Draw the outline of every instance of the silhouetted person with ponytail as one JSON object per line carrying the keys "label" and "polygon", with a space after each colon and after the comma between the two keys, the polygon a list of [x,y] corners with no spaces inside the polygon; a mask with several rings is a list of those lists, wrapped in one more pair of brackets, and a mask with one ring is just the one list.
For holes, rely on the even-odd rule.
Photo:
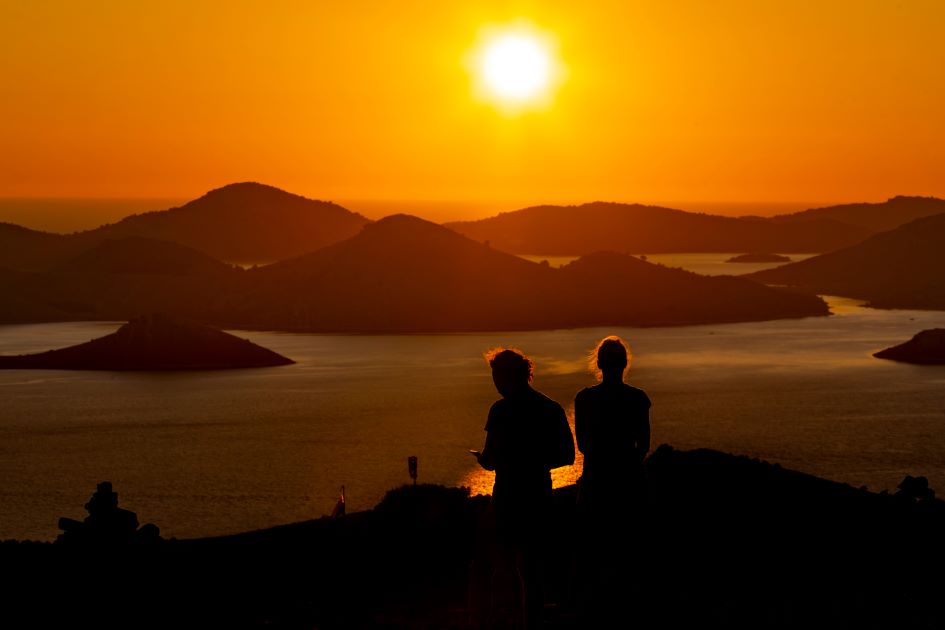
{"label": "silhouetted person with ponytail", "polygon": [[487,435],[484,448],[477,458],[482,467],[496,472],[492,498],[498,549],[507,560],[513,563],[521,584],[524,628],[530,630],[540,627],[543,598],[541,583],[541,551],[551,526],[552,484],[550,470],[572,464],[574,459],[574,440],[562,406],[531,387],[533,363],[517,350],[499,348],[486,354],[496,389],[502,397],[491,406],[485,428]]}
{"label": "silhouetted person with ponytail", "polygon": [[649,398],[645,392],[624,382],[624,376],[630,361],[629,347],[619,337],[611,336],[601,340],[590,358],[598,372],[600,384],[580,390],[574,400],[574,420],[578,447],[584,456],[583,473],[578,483],[578,506],[579,534],[575,581],[577,605],[587,627],[603,627],[605,618],[617,608],[626,612],[636,576],[641,571],[640,552],[645,547],[641,525],[646,499],[646,480],[643,462],[650,448]]}

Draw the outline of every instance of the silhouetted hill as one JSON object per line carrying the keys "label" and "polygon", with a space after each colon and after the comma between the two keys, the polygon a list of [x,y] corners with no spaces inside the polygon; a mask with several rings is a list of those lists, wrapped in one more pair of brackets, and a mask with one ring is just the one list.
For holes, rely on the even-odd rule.
{"label": "silhouetted hill", "polygon": [[28,271],[8,270],[0,273],[0,294],[5,296],[0,306],[0,322],[95,320],[130,320],[150,312],[160,312],[210,323],[220,303],[244,292],[244,272],[182,245],[150,239],[132,237],[105,241],[78,255],[53,265],[44,271]]}
{"label": "silhouetted hill", "polygon": [[57,266],[106,241],[137,237],[173,242],[193,248],[220,260],[243,263],[280,260],[313,251],[356,234],[368,220],[331,202],[311,200],[273,187],[255,183],[237,183],[214,190],[180,207],[129,216],[119,222],[83,232],[65,235],[41,232],[10,224],[0,223],[0,266],[23,270],[40,271]]}
{"label": "silhouetted hill", "polygon": [[862,243],[844,249],[775,268],[750,274],[748,278],[771,284],[796,286],[823,294],[841,295],[868,300],[873,307],[891,308],[945,309],[945,213],[913,221],[896,229],[875,235]]}
{"label": "silhouetted hill", "polygon": [[704,276],[680,269],[655,265],[625,254],[602,252],[581,257],[560,269],[569,305],[575,316],[584,318],[588,325],[676,325],[718,322],[754,321],[778,318],[828,315],[826,304],[817,296],[778,290],[770,293],[770,288],[733,276]]}
{"label": "silhouetted hill", "polygon": [[536,206],[476,221],[454,222],[445,225],[479,242],[489,241],[492,246],[511,253],[542,255],[580,255],[604,250],[635,253],[767,251],[808,252],[828,251],[859,242],[873,232],[869,229],[842,223],[830,218],[814,218],[806,221],[780,222],[758,217],[726,217],[645,205],[596,202],[577,206]]}
{"label": "silhouetted hill", "polygon": [[782,223],[806,222],[820,220],[832,220],[867,229],[873,232],[881,232],[890,230],[916,219],[936,214],[945,213],[945,200],[932,197],[897,196],[880,203],[860,203],[844,204],[811,209],[800,212],[772,217],[776,221]]}
{"label": "silhouetted hill", "polygon": [[443,227],[406,215],[396,215],[366,226],[359,236],[296,259],[281,262],[250,273],[256,292],[242,298],[231,314],[242,325],[275,329],[376,332],[514,330],[588,326],[608,324],[653,325],[753,320],[828,314],[819,298],[771,289],[737,278],[712,278],[651,264],[623,254],[594,254],[560,269],[533,263],[477,243]]}
{"label": "silhouetted hill", "polygon": [[565,298],[556,293],[556,274],[552,270],[474,242],[436,224],[409,215],[395,215],[366,226],[358,236],[307,255],[268,266],[254,272],[255,293],[240,302],[245,306],[233,316],[265,328],[334,331],[461,331],[540,328],[561,324]]}
{"label": "silhouetted hill", "polygon": [[262,184],[246,182],[224,186],[180,207],[130,216],[114,224],[106,225],[81,235],[86,240],[140,236],[174,242],[192,247],[220,260],[235,262],[262,262],[279,260],[315,250],[356,234],[367,221],[364,217],[331,202],[313,200]]}
{"label": "silhouetted hill", "polygon": [[80,254],[75,257],[57,264],[53,269],[58,272],[69,273],[104,274],[150,274],[183,276],[184,275],[203,275],[224,274],[230,272],[234,268],[189,247],[170,242],[140,237],[128,237],[119,239],[109,239]]}
{"label": "silhouetted hill", "polygon": [[7,369],[117,370],[208,370],[287,365],[293,361],[249,341],[206,326],[179,321],[163,315],[150,315],[130,321],[112,334],[78,345],[31,355],[0,356],[0,368]]}
{"label": "silhouetted hill", "polygon": [[945,364],[945,329],[932,329],[919,332],[911,340],[875,353],[874,357],[909,363],[920,364],[934,364],[938,365]]}
{"label": "silhouetted hill", "polygon": [[727,263],[775,263],[790,262],[791,258],[790,257],[777,254],[761,253],[749,253],[732,257],[726,260]]}
{"label": "silhouetted hill", "polygon": [[0,223],[0,266],[16,269],[35,269],[43,267],[51,261],[57,260],[81,250],[83,244],[70,242],[69,237],[59,234],[38,231],[8,223]]}

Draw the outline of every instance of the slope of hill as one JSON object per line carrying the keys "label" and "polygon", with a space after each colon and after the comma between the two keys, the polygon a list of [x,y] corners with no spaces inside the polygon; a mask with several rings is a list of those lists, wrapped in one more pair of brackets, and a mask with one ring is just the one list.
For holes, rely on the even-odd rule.
{"label": "slope of hill", "polygon": [[862,203],[844,204],[810,209],[800,212],[772,217],[776,222],[791,223],[819,220],[832,220],[878,232],[887,231],[916,219],[936,214],[945,213],[945,200],[932,197],[897,196],[880,203]]}
{"label": "slope of hill", "polygon": [[172,242],[191,247],[220,260],[242,263],[264,263],[296,256],[353,236],[369,221],[362,216],[330,202],[311,200],[273,187],[255,183],[238,183],[224,186],[180,207],[129,216],[119,222],[83,232],[66,235],[41,232],[10,224],[0,223],[0,266],[27,271],[41,271],[75,257],[105,241],[133,237],[140,237]]}
{"label": "slope of hill", "polygon": [[648,263],[624,254],[593,254],[560,269],[528,261],[475,242],[441,226],[411,216],[397,215],[366,226],[357,236],[306,255],[248,271],[226,265],[182,245],[141,238],[110,240],[45,272],[11,272],[0,274],[0,291],[17,299],[1,316],[8,321],[23,321],[39,315],[44,322],[61,312],[61,319],[132,319],[144,313],[159,311],[223,327],[330,332],[442,332],[546,329],[610,324],[659,325],[745,321],[828,314],[825,304],[816,297],[771,288],[733,277],[712,278]]}
{"label": "slope of hill", "polygon": [[70,242],[70,238],[63,235],[33,230],[9,223],[0,223],[0,266],[15,269],[35,269],[43,267],[51,261],[55,261],[81,250],[81,244]]}
{"label": "slope of hill", "polygon": [[123,239],[107,240],[76,256],[60,262],[43,271],[0,270],[0,291],[5,297],[0,306],[0,322],[59,321],[96,319],[103,320],[132,319],[146,313],[157,311],[206,321],[218,302],[240,291],[245,274],[241,269],[229,266],[186,246],[145,238],[132,237]]}
{"label": "slope of hill", "polygon": [[264,367],[291,364],[291,360],[249,341],[209,327],[175,320],[163,315],[150,315],[130,321],[112,334],[78,345],[31,355],[0,356],[0,368],[13,369],[118,370],[196,370]]}
{"label": "slope of hill", "polygon": [[919,364],[940,365],[945,364],[945,329],[936,328],[922,331],[918,333],[910,340],[898,345],[876,352],[873,356],[880,358],[909,363]]}
{"label": "slope of hill", "polygon": [[358,236],[311,254],[248,273],[255,289],[230,310],[233,325],[296,330],[368,332],[422,332],[542,329],[610,324],[654,325],[757,320],[828,314],[820,298],[772,289],[737,278],[711,278],[654,265],[626,255],[604,253],[586,257],[560,270],[530,262],[475,242],[442,227],[411,216],[397,215],[368,226]]}
{"label": "slope of hill", "polygon": [[887,308],[945,309],[945,214],[938,214],[913,221],[896,229],[875,235],[860,244],[805,260],[747,275],[751,279],[770,284],[795,286],[820,293],[846,296],[868,300],[871,306]]}
{"label": "slope of hill", "polygon": [[64,273],[190,275],[221,274],[231,271],[232,267],[191,248],[176,243],[141,237],[127,237],[116,239],[108,239],[74,257],[55,265],[54,270]]}
{"label": "slope of hill", "polygon": [[678,325],[723,322],[752,321],[828,314],[828,309],[821,299],[813,295],[777,290],[733,276],[702,276],[685,270],[654,265],[629,255],[601,252],[582,257],[560,269],[573,314],[595,325]]}
{"label": "slope of hill", "polygon": [[553,270],[489,248],[435,224],[407,215],[395,215],[366,226],[359,235],[305,256],[271,265],[250,274],[256,287],[252,296],[242,300],[243,310],[234,309],[234,317],[265,327],[333,331],[441,331],[543,328],[559,325],[565,298],[555,293],[556,275]]}
{"label": "slope of hill", "polygon": [[596,202],[577,206],[539,206],[502,214],[482,220],[450,223],[446,226],[473,239],[512,253],[542,255],[582,255],[601,250],[635,253],[771,251],[776,252],[822,252],[853,244],[872,234],[870,229],[845,224],[828,217],[792,222],[778,222],[758,217],[727,217],[686,212],[662,207]]}
{"label": "slope of hill", "polygon": [[129,216],[121,221],[78,235],[87,242],[131,236],[140,236],[175,242],[192,247],[220,260],[239,262],[264,262],[283,259],[318,249],[356,234],[369,220],[334,203],[313,200],[262,184],[247,182],[227,185],[177,208]]}

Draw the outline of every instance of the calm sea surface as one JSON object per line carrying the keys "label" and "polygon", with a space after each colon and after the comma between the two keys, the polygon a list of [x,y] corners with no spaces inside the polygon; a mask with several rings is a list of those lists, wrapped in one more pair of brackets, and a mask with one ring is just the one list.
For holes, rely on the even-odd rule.
{"label": "calm sea surface", "polygon": [[[789,467],[876,490],[894,487],[907,474],[927,475],[934,488],[945,493],[945,367],[920,367],[874,359],[870,353],[907,339],[922,328],[945,327],[944,312],[870,310],[840,298],[829,298],[835,316],[759,323],[647,329],[584,329],[505,334],[366,336],[236,333],[297,360],[297,365],[267,369],[173,374],[0,370],[0,538],[54,539],[58,516],[84,517],[83,506],[99,480],[112,480],[124,507],[137,511],[140,521],[158,523],[165,536],[191,537],[244,531],[321,516],[331,511],[342,483],[347,487],[349,511],[373,507],[390,488],[408,482],[406,457],[419,456],[419,481],[491,489],[491,476],[478,470],[467,449],[481,447],[487,410],[496,397],[482,352],[495,345],[514,344],[537,359],[535,386],[568,407],[579,389],[594,382],[586,367],[586,353],[601,336],[617,333],[629,340],[635,355],[629,379],[652,397],[653,444],[667,442],[681,448],[707,447],[764,458]],[[0,354],[15,354],[66,346],[112,332],[117,323],[65,323],[0,327]],[[579,464],[559,471],[555,482],[565,484],[579,475]]]}

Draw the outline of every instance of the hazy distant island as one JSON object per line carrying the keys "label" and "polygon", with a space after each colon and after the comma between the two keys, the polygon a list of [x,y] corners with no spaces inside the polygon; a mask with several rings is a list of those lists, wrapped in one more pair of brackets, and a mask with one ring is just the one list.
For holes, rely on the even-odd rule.
{"label": "hazy distant island", "polygon": [[886,232],[874,235],[861,243],[839,250],[774,268],[749,274],[743,277],[770,284],[791,286],[820,294],[837,295],[867,300],[870,306],[878,308],[925,309],[945,310],[945,214],[938,214],[916,220]]}
{"label": "hazy distant island", "polygon": [[729,263],[782,263],[791,262],[791,258],[783,255],[767,253],[746,253],[729,258],[724,262]]}
{"label": "hazy distant island", "polygon": [[207,326],[179,321],[162,314],[154,314],[135,319],[120,327],[116,332],[82,344],[36,354],[13,356],[0,356],[0,369],[112,370],[211,370],[277,366],[290,364],[294,361],[251,342]]}
{"label": "hazy distant island", "polygon": [[269,262],[303,254],[354,235],[370,220],[332,202],[310,199],[255,182],[240,182],[210,191],[203,196],[178,207],[128,216],[122,220],[90,230],[64,235],[33,230],[0,222],[0,266],[26,270],[41,270],[70,259],[106,241],[137,237],[173,242],[192,248],[222,261],[241,263]]}
{"label": "hazy distant island", "polygon": [[[448,228],[508,253],[575,256],[601,251],[666,253],[756,251],[828,252],[857,243],[878,232],[891,229],[914,219],[945,212],[945,199],[899,196],[882,203],[844,204],[771,217],[710,215],[648,205],[596,202],[573,206],[536,206],[477,220],[446,223]],[[139,237],[178,243],[227,263],[269,263],[302,255],[356,235],[370,220],[333,202],[309,199],[258,182],[243,182],[225,185],[181,206],[164,210],[132,215],[114,223],[71,234],[55,234],[0,222],[0,267],[38,272],[70,259],[104,241]]]}
{"label": "hazy distant island", "polygon": [[[136,529],[138,515],[123,508],[87,504],[92,519],[59,521],[66,530],[59,543],[0,542],[5,604],[0,612],[0,623],[12,627],[62,626],[97,620],[105,612],[117,627],[175,627],[183,619],[197,627],[324,628],[469,628],[486,619],[513,617],[518,603],[513,580],[494,578],[496,554],[490,553],[488,496],[470,497],[467,489],[420,484],[393,489],[373,510],[317,519],[234,535],[190,540],[160,540],[155,527]],[[646,460],[649,498],[632,516],[639,538],[616,595],[641,628],[716,627],[805,629],[815,627],[938,628],[945,619],[940,603],[945,574],[932,569],[945,563],[945,507],[923,477],[907,476],[894,493],[867,491],[745,457],[708,450],[679,451],[664,444]],[[547,628],[580,628],[573,611],[574,562],[584,548],[577,519],[575,485],[554,491],[554,541],[546,546],[544,576]],[[123,505],[139,511],[142,499],[123,492]],[[80,505],[63,505],[63,513],[76,516]],[[148,521],[161,515],[141,513]]]}
{"label": "hazy distant island", "polygon": [[910,340],[898,345],[876,352],[873,356],[880,358],[909,363],[920,364],[941,365],[945,364],[945,329],[936,328],[922,331],[918,333]]}
{"label": "hazy distant island", "polygon": [[929,197],[909,197],[899,196],[882,203],[847,204],[770,217],[745,216],[735,217],[696,213],[650,205],[597,202],[568,206],[536,206],[477,220],[450,222],[446,226],[475,240],[512,253],[551,256],[578,256],[601,250],[656,253],[753,251],[758,252],[827,252],[855,244],[880,231],[891,229],[917,218],[945,212],[945,200]]}

